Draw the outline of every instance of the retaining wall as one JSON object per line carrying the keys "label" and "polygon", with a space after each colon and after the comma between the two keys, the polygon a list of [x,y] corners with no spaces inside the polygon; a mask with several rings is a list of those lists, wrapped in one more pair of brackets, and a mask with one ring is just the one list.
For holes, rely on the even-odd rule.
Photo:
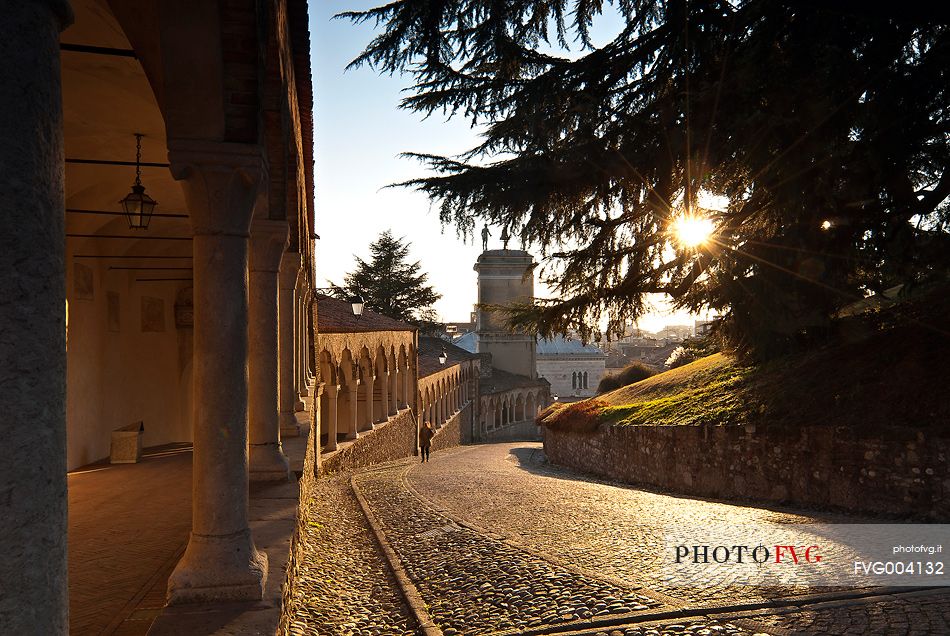
{"label": "retaining wall", "polygon": [[473,407],[474,402],[469,402],[444,424],[436,433],[432,440],[432,452],[457,446],[471,442],[471,426]]}
{"label": "retaining wall", "polygon": [[544,451],[551,462],[613,480],[649,486],[694,496],[761,501],[944,521],[950,521],[950,473],[947,460],[950,455],[950,434],[901,428],[859,430],[849,427],[804,426],[791,429],[774,426],[600,426],[594,433],[580,433],[544,427]]}
{"label": "retaining wall", "polygon": [[401,410],[384,424],[378,425],[370,432],[361,433],[358,439],[330,455],[322,457],[320,471],[323,474],[338,472],[351,471],[357,468],[400,459],[413,455],[416,451],[416,424],[411,409],[406,408]]}

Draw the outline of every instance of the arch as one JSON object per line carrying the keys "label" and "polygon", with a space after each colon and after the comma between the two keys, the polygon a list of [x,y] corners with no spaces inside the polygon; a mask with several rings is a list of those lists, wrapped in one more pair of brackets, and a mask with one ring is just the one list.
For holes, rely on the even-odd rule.
{"label": "arch", "polygon": [[372,421],[375,423],[384,422],[388,417],[388,374],[387,357],[382,345],[377,347],[373,361],[373,368],[375,377]]}
{"label": "arch", "polygon": [[439,426],[444,425],[447,419],[448,410],[447,401],[447,391],[446,378],[440,378],[438,385],[438,412],[437,417],[439,421]]}
{"label": "arch", "polygon": [[333,452],[337,447],[339,429],[338,412],[338,370],[330,352],[324,349],[320,353],[317,359],[318,371],[321,380],[324,384],[324,393],[320,402],[320,422],[321,434],[325,432],[327,436],[325,450]]}
{"label": "arch", "polygon": [[359,375],[357,366],[349,349],[344,349],[340,360],[338,378],[340,385],[340,389],[337,401],[337,414],[338,432],[342,433],[348,440],[356,439],[358,435],[358,428],[357,421],[358,411],[357,407],[358,403]]}
{"label": "arch", "polygon": [[576,371],[572,373],[572,389],[576,389],[577,387],[577,375]]}
{"label": "arch", "polygon": [[408,393],[409,387],[408,383],[409,373],[406,349],[404,345],[400,345],[397,355],[397,364],[399,373],[401,377],[398,377],[399,381],[397,384],[397,399],[399,408],[406,408],[408,405]]}
{"label": "arch", "polygon": [[525,411],[526,419],[534,420],[537,415],[537,404],[534,392],[532,392],[527,394],[525,401]]}
{"label": "arch", "polygon": [[390,346],[387,356],[387,363],[389,371],[389,381],[388,385],[389,401],[388,416],[396,415],[400,407],[399,394],[399,389],[400,375],[397,363],[395,348]]}
{"label": "arch", "polygon": [[373,421],[373,406],[375,377],[373,361],[367,348],[365,346],[361,348],[357,364],[360,383],[359,382],[357,408],[358,430],[360,432],[371,430]]}
{"label": "arch", "polygon": [[525,401],[523,396],[519,394],[516,399],[515,404],[515,410],[514,421],[519,422],[526,420],[525,405]]}
{"label": "arch", "polygon": [[587,389],[588,387],[588,372],[584,370],[583,375],[583,389]]}

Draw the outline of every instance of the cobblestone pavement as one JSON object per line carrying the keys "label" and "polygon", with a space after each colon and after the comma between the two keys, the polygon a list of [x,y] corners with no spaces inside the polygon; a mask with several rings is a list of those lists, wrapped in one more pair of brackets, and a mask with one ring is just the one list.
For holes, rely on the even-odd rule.
{"label": "cobblestone pavement", "polygon": [[[950,590],[895,591],[880,588],[860,590],[775,586],[767,588],[698,579],[695,574],[668,571],[656,557],[671,527],[707,528],[709,543],[714,543],[718,527],[775,523],[793,524],[859,522],[855,517],[761,508],[685,498],[599,482],[544,463],[539,444],[511,443],[453,449],[436,453],[427,465],[409,460],[358,473],[352,483],[409,579],[410,595],[423,603],[421,622],[430,620],[445,636],[499,634],[586,636],[787,636],[801,634],[950,634]],[[342,478],[322,481],[309,513],[315,522],[308,535],[306,570],[299,587],[294,617],[299,633],[342,634],[410,634],[416,627],[380,557],[357,502]]]}
{"label": "cobblestone pavement", "polygon": [[404,604],[390,573],[379,553],[373,536],[345,476],[318,480],[314,495],[305,512],[308,522],[305,544],[304,558],[294,592],[292,607],[291,629],[293,634],[348,635],[410,635],[415,633],[416,624]]}
{"label": "cobblestone pavement", "polygon": [[543,458],[540,444],[516,443],[459,448],[437,455],[431,462],[410,471],[409,484],[419,495],[451,514],[566,563],[666,594],[685,603],[729,603],[740,596],[745,603],[833,589],[798,586],[738,586],[726,576],[727,565],[719,572],[714,564],[701,568],[670,569],[665,553],[667,534],[684,532],[710,545],[718,544],[717,536],[734,539],[736,527],[748,526],[751,532],[761,524],[841,523],[843,516],[772,511],[768,509],[687,498],[603,483],[539,461]]}
{"label": "cobblestone pavement", "polygon": [[756,617],[755,624],[768,633],[783,635],[801,634],[870,635],[882,636],[911,635],[915,636],[950,634],[950,591],[945,593],[937,592],[927,592],[921,595],[910,594],[905,597],[885,601],[844,604],[825,608]]}
{"label": "cobblestone pavement", "polygon": [[662,604],[635,590],[582,576],[567,568],[554,565],[532,554],[514,548],[503,542],[450,522],[423,504],[408,491],[402,479],[409,466],[396,466],[388,469],[368,472],[358,476],[357,483],[383,527],[387,537],[428,606],[429,613],[447,636],[455,634],[483,634],[527,629],[544,625],[583,621],[598,616],[629,614],[658,607]]}

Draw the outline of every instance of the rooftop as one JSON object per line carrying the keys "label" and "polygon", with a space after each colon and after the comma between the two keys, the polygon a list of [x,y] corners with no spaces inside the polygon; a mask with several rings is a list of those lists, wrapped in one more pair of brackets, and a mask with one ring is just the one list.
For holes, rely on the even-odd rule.
{"label": "rooftop", "polygon": [[476,350],[476,332],[469,332],[453,340],[453,344],[457,347],[462,349],[470,353],[474,354]]}
{"label": "rooftop", "polygon": [[571,339],[559,336],[549,339],[538,339],[537,344],[537,355],[542,356],[564,355],[579,356],[583,356],[605,358],[606,354],[594,345],[586,344],[586,345],[579,340]]}
{"label": "rooftop", "polygon": [[491,376],[482,379],[480,383],[480,394],[487,395],[501,393],[518,388],[549,387],[550,383],[546,380],[542,378],[535,379],[497,369],[493,369]]}
{"label": "rooftop", "polygon": [[[471,353],[441,338],[425,336],[420,336],[418,344],[418,369],[419,377],[425,377],[468,360],[477,359],[477,355]],[[440,364],[438,359],[444,347],[447,358],[445,364]]]}
{"label": "rooftop", "polygon": [[318,294],[316,300],[318,306],[317,317],[317,327],[318,333],[353,333],[387,331],[417,331],[416,327],[405,322],[391,318],[364,308],[362,316],[355,316],[350,303],[329,296]]}

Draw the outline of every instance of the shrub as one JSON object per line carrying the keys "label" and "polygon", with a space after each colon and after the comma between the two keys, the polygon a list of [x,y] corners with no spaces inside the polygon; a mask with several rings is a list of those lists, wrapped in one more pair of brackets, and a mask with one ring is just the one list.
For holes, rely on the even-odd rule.
{"label": "shrub", "polygon": [[597,388],[599,394],[606,393],[653,376],[656,372],[653,368],[641,362],[637,361],[625,367],[617,373],[603,376]]}
{"label": "shrub", "polygon": [[597,387],[597,393],[600,394],[606,393],[618,389],[621,385],[618,378],[618,374],[606,374],[601,379]]}
{"label": "shrub", "polygon": [[665,362],[665,366],[670,369],[676,368],[690,363],[707,356],[720,352],[721,348],[718,334],[711,334],[709,335],[696,338],[691,338],[684,340],[683,345],[676,347]]}
{"label": "shrub", "polygon": [[697,358],[696,352],[679,345],[672,352],[666,361],[664,365],[671,369],[686,365],[696,360]]}
{"label": "shrub", "polygon": [[636,361],[624,368],[619,372],[618,377],[621,386],[626,386],[650,377],[656,374],[656,370],[642,362]]}
{"label": "shrub", "polygon": [[592,399],[566,404],[555,404],[542,411],[537,421],[540,425],[559,430],[582,433],[590,433],[595,431],[603,420],[602,414],[608,405],[603,401]]}

